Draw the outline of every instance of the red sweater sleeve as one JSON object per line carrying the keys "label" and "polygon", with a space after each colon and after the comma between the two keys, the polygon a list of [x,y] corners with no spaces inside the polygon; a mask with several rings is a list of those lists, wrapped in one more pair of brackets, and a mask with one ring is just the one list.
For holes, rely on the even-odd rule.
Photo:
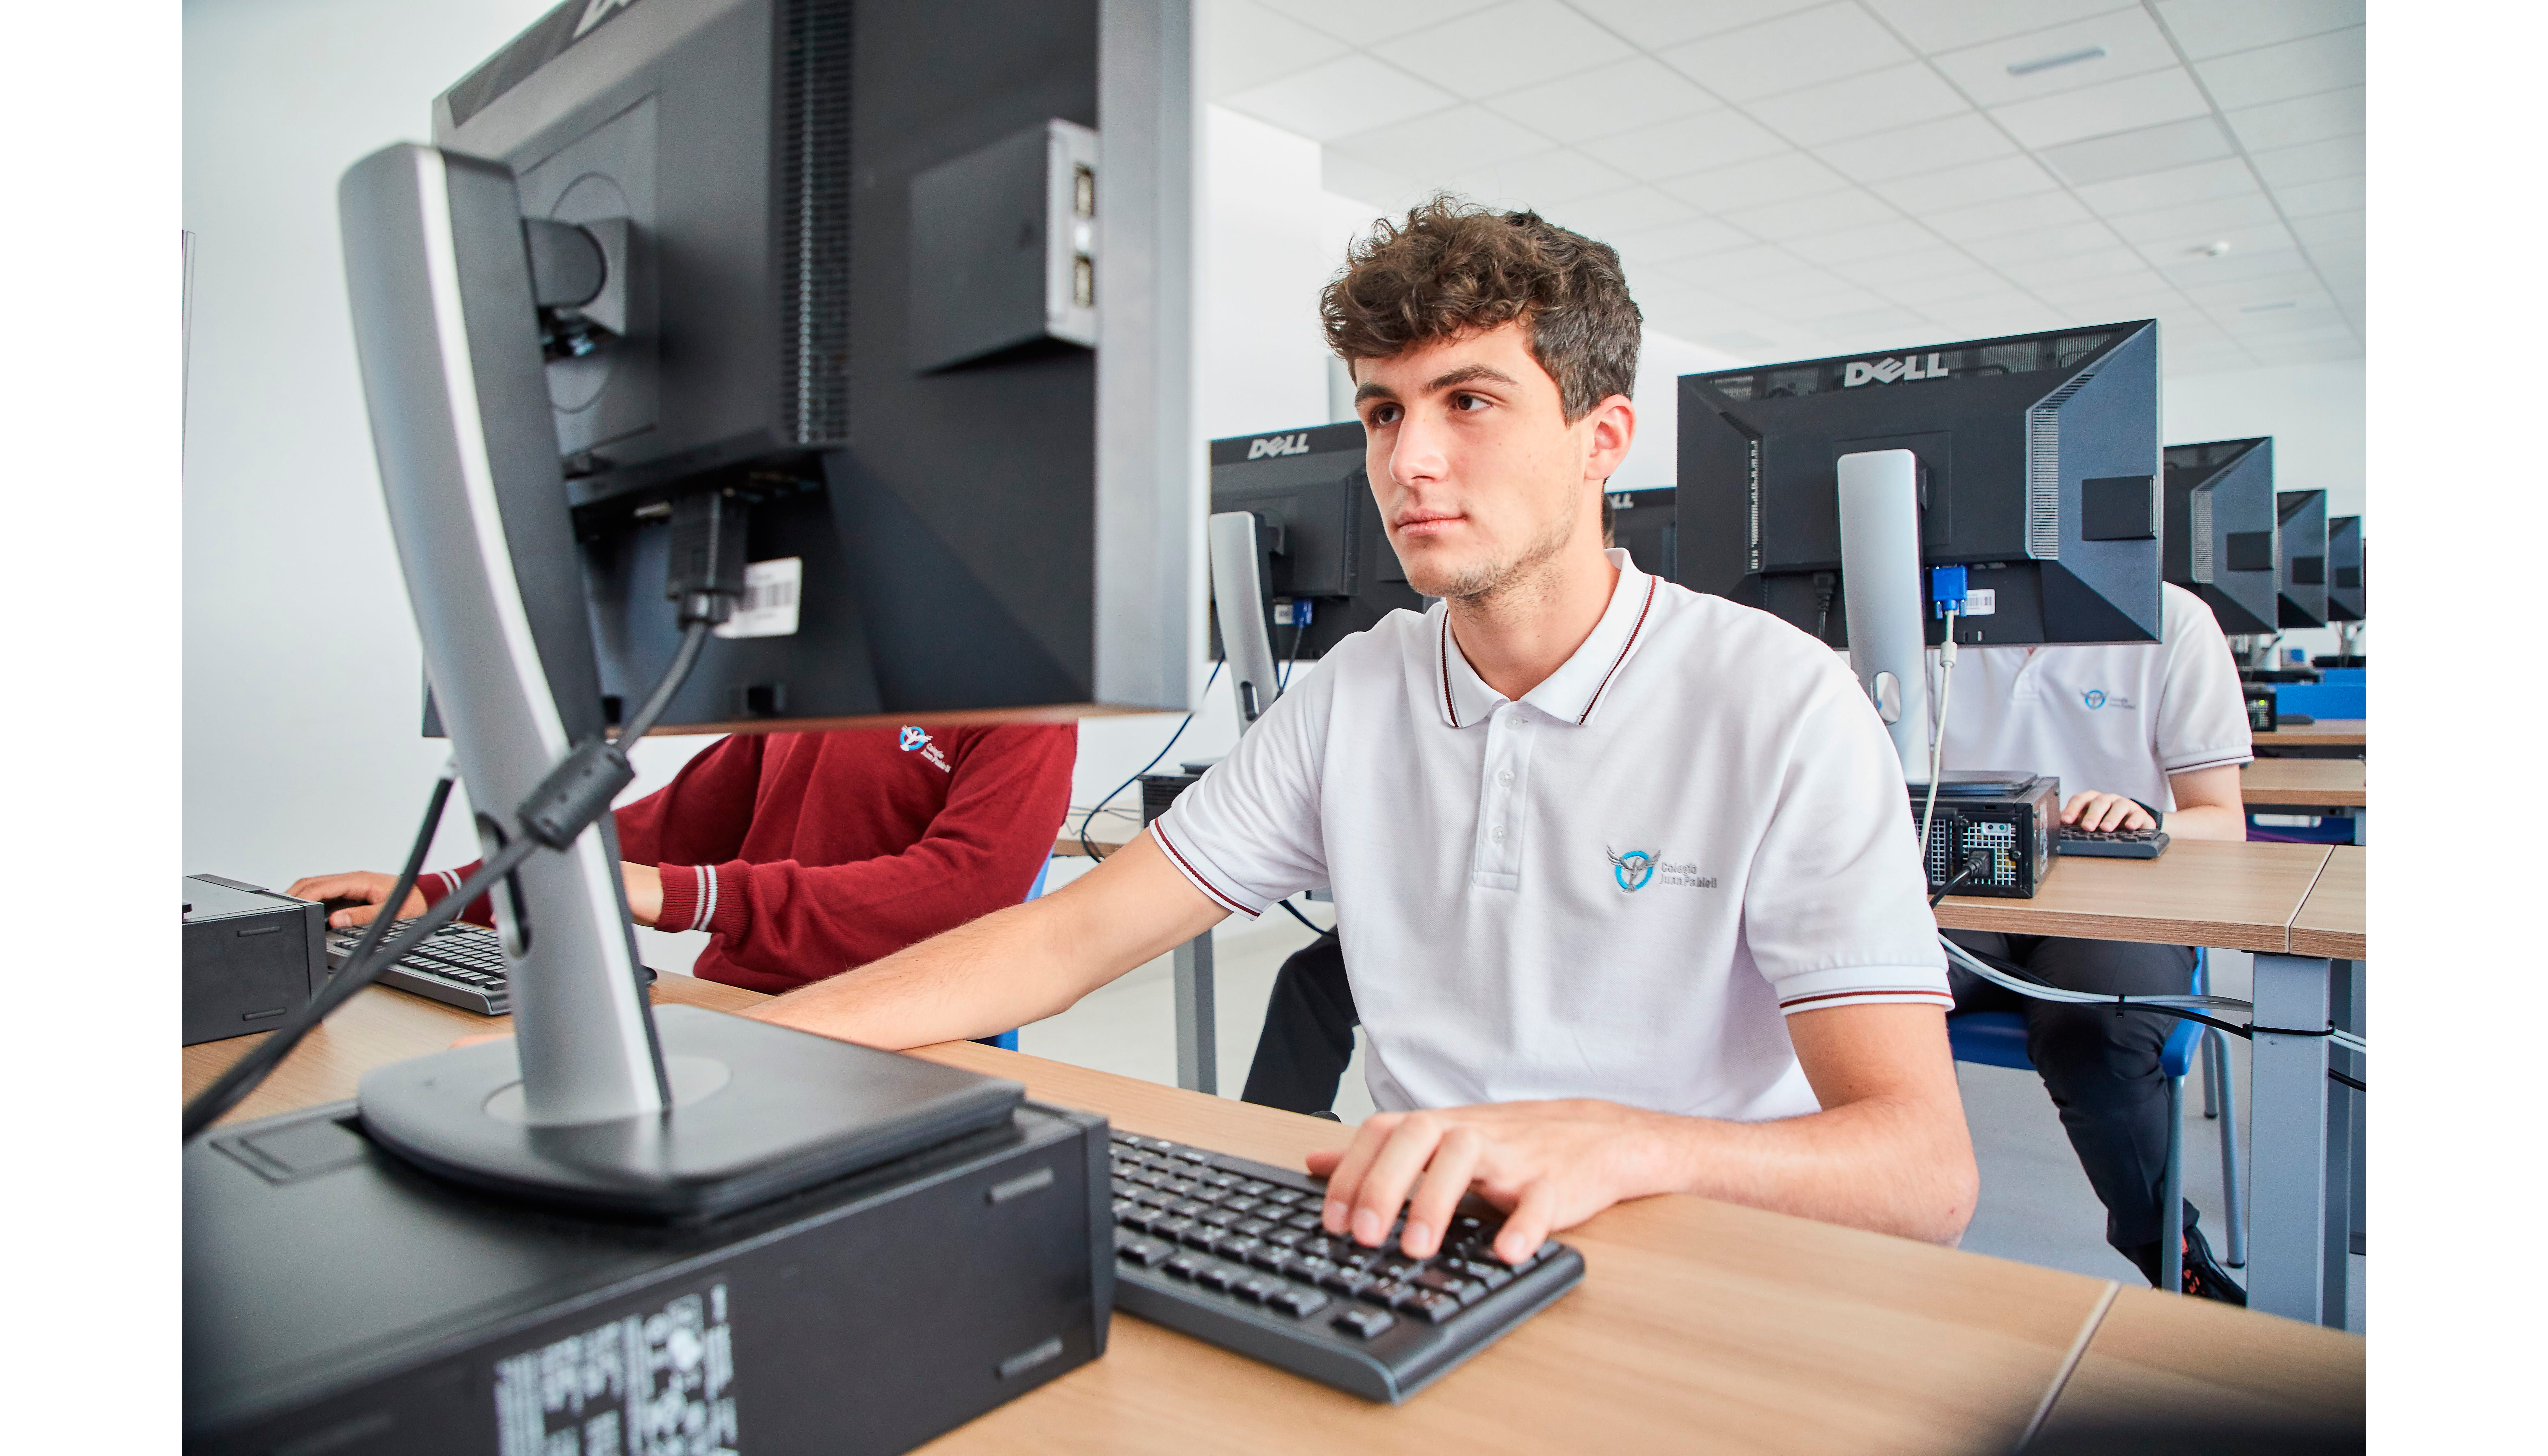
{"label": "red sweater sleeve", "polygon": [[902,851],[835,865],[811,866],[795,863],[708,862],[708,872],[665,864],[665,922],[716,932],[730,966],[753,975],[752,989],[783,990],[856,967],[1023,899],[1049,856],[1067,810],[1077,745],[1074,725],[1006,725],[963,736],[956,754],[947,799],[921,838]]}
{"label": "red sweater sleeve", "polygon": [[[727,737],[691,758],[667,786],[613,812],[622,862],[655,864],[674,859],[688,864],[715,864],[738,854],[751,821],[765,737],[741,733]],[[459,888],[481,862],[474,862],[456,868],[428,873],[418,880],[429,906]],[[462,920],[481,925],[493,925],[491,898],[481,895],[463,913]]]}

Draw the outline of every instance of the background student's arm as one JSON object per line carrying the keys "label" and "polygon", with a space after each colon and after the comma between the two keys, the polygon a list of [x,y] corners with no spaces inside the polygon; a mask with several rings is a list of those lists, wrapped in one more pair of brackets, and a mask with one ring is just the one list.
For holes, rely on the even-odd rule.
{"label": "background student's arm", "polygon": [[847,1041],[892,1049],[990,1036],[1059,1013],[1092,990],[1208,930],[1228,913],[1192,886],[1146,833],[1074,882],[1034,901],[1005,908],[864,966],[755,1006],[747,1015]]}
{"label": "background student's arm", "polygon": [[[2170,788],[2176,807],[2167,813],[2163,827],[2171,838],[2243,841],[2247,833],[2237,766],[2233,763],[2169,774]],[[2073,795],[2063,809],[2063,823],[2094,830],[2147,829],[2157,822],[2138,802],[2119,793],[2091,790]]]}

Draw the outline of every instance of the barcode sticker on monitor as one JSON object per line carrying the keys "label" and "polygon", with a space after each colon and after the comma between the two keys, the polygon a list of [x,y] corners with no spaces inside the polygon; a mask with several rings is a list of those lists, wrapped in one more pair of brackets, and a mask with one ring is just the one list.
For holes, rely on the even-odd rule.
{"label": "barcode sticker on monitor", "polygon": [[1964,604],[1960,614],[1969,617],[1995,614],[1995,589],[1968,589]]}
{"label": "barcode sticker on monitor", "polygon": [[745,575],[745,592],[730,620],[714,629],[714,636],[726,639],[753,638],[793,635],[798,631],[802,574],[802,558],[785,558],[747,564]]}

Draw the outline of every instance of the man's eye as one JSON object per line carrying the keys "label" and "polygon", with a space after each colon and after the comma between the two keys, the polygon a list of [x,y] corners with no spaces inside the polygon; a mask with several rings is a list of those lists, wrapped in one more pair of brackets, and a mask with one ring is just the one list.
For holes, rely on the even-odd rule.
{"label": "man's eye", "polygon": [[1371,413],[1371,422],[1375,425],[1385,425],[1397,422],[1399,415],[1399,406],[1388,404],[1376,406]]}
{"label": "man's eye", "polygon": [[1482,397],[1472,394],[1455,394],[1452,400],[1455,410],[1473,410],[1486,408],[1489,402]]}

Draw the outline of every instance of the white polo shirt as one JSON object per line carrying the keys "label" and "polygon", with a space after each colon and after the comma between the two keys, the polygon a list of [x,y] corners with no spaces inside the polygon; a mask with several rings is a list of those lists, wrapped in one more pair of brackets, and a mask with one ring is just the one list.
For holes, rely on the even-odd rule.
{"label": "white polo shirt", "polygon": [[1600,624],[1561,669],[1516,702],[1487,686],[1460,652],[1440,603],[1422,616],[1401,610],[1340,644],[1150,828],[1196,887],[1231,911],[1252,916],[1303,888],[1331,885],[1353,996],[1371,1043],[1370,1093],[1383,1110],[1583,1096],[1685,1115],[1758,1121],[1819,1110],[1787,1038],[1782,1013],[1883,1001],[1951,1005],[1897,760],[1870,705],[1830,652],[1772,615],[1642,575],[1614,548],[1619,578]]}
{"label": "white polo shirt", "polygon": [[[2157,644],[1959,648],[1941,757],[1949,769],[2028,771],[2058,775],[2064,801],[2085,789],[2120,793],[2163,809],[2175,808],[2167,778],[2173,774],[2251,761],[2251,735],[2235,664],[2214,613],[2194,593],[2164,584],[2161,641]],[[1935,691],[1937,660],[1932,652],[1930,678]]]}

